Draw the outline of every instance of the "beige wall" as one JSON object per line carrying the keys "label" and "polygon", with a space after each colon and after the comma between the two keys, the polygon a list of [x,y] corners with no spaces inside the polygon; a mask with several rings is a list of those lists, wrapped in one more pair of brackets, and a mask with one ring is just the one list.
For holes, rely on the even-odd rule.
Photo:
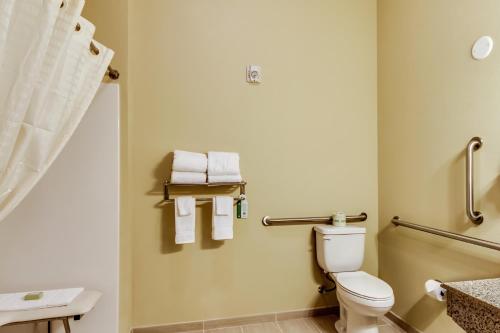
{"label": "beige wall", "polygon": [[[127,88],[127,73],[130,68],[130,100],[124,99],[122,125],[122,159],[124,199],[122,205],[122,333],[132,320],[134,325],[148,325],[308,307],[326,304],[315,292],[320,281],[314,259],[314,249],[309,226],[263,228],[259,223],[262,215],[324,215],[338,208],[354,213],[365,209],[370,215],[366,270],[377,274],[377,250],[380,257],[380,276],[392,285],[396,294],[395,312],[424,332],[460,332],[445,313],[444,306],[424,297],[423,282],[430,278],[449,280],[489,277],[499,273],[499,259],[490,251],[390,226],[389,219],[396,214],[414,222],[498,241],[500,212],[500,184],[497,178],[500,150],[499,74],[500,53],[494,51],[491,57],[479,63],[470,59],[470,47],[475,38],[487,33],[498,39],[500,5],[494,0],[473,1],[385,0],[378,1],[379,173],[380,218],[379,249],[376,245],[377,222],[376,1],[262,1],[128,0],[87,0],[86,16],[96,23],[98,38],[116,50],[115,66],[122,71],[122,87]],[[203,151],[215,149],[240,151],[243,172],[249,182],[250,220],[236,222],[235,240],[220,244],[210,240],[210,208],[200,208],[196,245],[173,246],[172,209],[154,207],[160,199],[160,183],[169,173],[167,153],[177,148]],[[464,217],[464,146],[473,135],[481,135],[487,143],[477,155],[477,205],[488,217],[483,225],[474,228]],[[264,68],[264,84],[252,87],[244,82],[244,67],[252,62]]]}
{"label": "beige wall", "polygon": [[[423,284],[425,280],[433,278],[449,281],[497,276],[500,272],[500,260],[494,251],[422,234],[413,230],[394,229],[389,222],[392,216],[397,215],[414,222],[500,242],[500,179],[498,175],[500,167],[500,52],[494,50],[490,58],[480,62],[470,59],[470,48],[476,38],[485,34],[490,35],[498,42],[500,38],[500,3],[495,0],[472,1],[434,0],[379,0],[379,109],[380,231],[379,240],[380,276],[392,285],[397,296],[394,311],[423,332],[462,332],[446,314],[444,305],[424,297]],[[474,226],[465,218],[464,149],[469,139],[476,135],[483,137],[486,144],[477,154],[477,208],[485,213],[486,221],[479,227]]]}
{"label": "beige wall", "polygon": [[[86,14],[97,26],[97,37],[116,50],[115,67],[121,69],[123,88],[130,68],[130,101],[124,100],[122,119],[122,158],[124,198],[122,205],[122,328],[131,321],[133,284],[133,325],[148,325],[308,307],[326,304],[315,292],[319,279],[310,227],[263,228],[259,220],[264,215],[323,215],[339,208],[354,213],[365,209],[370,215],[366,267],[371,273],[377,273],[376,90],[376,1],[245,1],[142,0],[118,1],[87,0]],[[500,185],[497,179],[500,151],[499,75],[500,53],[494,51],[491,57],[479,63],[470,58],[471,43],[483,33],[499,38],[498,1],[437,1],[379,0],[378,5],[378,40],[380,231],[379,236],[380,275],[392,285],[396,293],[395,312],[425,332],[460,331],[445,314],[444,306],[424,297],[423,282],[430,278],[449,280],[489,277],[499,273],[499,261],[491,251],[389,226],[389,219],[396,214],[414,222],[498,241],[500,210]],[[239,151],[242,155],[242,169],[249,183],[250,220],[236,222],[236,240],[220,244],[210,241],[210,208],[199,208],[198,243],[181,247],[173,246],[172,210],[155,208],[160,198],[160,183],[168,174],[166,153],[178,148],[202,151],[215,149]],[[464,217],[464,146],[473,135],[481,135],[487,143],[477,155],[477,205],[488,217],[483,225],[474,228]],[[252,62],[264,67],[264,84],[252,87],[244,82],[244,67]]]}
{"label": "beige wall", "polygon": [[[376,234],[378,229],[377,176],[376,55],[376,2],[372,0],[297,0],[257,1],[136,0],[129,3],[130,124],[132,157],[133,251],[133,324],[138,326],[279,311],[326,305],[316,290],[321,281],[315,259],[311,226],[263,227],[260,221],[263,215],[301,216],[330,214],[338,208],[354,214],[365,211],[370,215],[365,267],[371,273],[377,274]],[[161,199],[161,183],[169,174],[167,154],[175,149],[202,151],[215,150],[236,151],[241,154],[242,171],[249,184],[250,219],[235,222],[235,239],[223,243],[210,240],[211,208],[205,205],[197,209],[197,244],[176,246],[173,239],[174,225],[172,207],[160,208],[155,206]],[[245,66],[252,63],[263,65],[264,83],[257,87],[245,83]]]}
{"label": "beige wall", "polygon": [[118,0],[86,0],[83,16],[90,20],[96,27],[95,39],[114,50],[115,54],[112,63],[113,68],[118,69],[120,73],[120,81],[112,81],[106,77],[105,82],[116,82],[120,84],[121,110],[120,130],[121,134],[120,150],[121,160],[121,180],[120,184],[121,190],[121,201],[120,250],[120,333],[128,333],[131,325],[132,309],[132,250],[131,215],[129,179],[131,176],[129,147],[130,135],[128,129],[129,118],[128,113],[128,16],[128,1]]}

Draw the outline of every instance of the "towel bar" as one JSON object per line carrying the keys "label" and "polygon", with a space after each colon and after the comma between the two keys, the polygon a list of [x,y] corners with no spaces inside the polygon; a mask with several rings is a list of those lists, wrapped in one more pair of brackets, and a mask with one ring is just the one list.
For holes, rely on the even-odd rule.
{"label": "towel bar", "polygon": [[[205,187],[209,188],[214,187],[239,187],[240,189],[240,196],[233,199],[237,202],[241,200],[241,195],[246,195],[246,188],[247,182],[245,181],[240,182],[236,183],[213,183],[191,184],[173,184],[168,181],[164,181],[164,200],[160,203],[171,203],[176,200],[170,198],[170,194],[169,187]],[[213,198],[196,198],[196,202],[211,202]]]}
{"label": "towel bar", "polygon": [[[310,217],[288,218],[272,218],[266,215],[262,220],[262,224],[265,226],[270,226],[274,224],[278,224],[282,223],[284,224],[288,223],[292,224],[307,223],[323,223],[325,224],[334,222],[332,216],[318,217]],[[346,217],[346,221],[350,223],[353,222],[362,222],[367,220],[368,216],[366,213],[362,212],[360,215],[348,216]]]}
{"label": "towel bar", "polygon": [[[194,200],[198,203],[205,203],[212,202],[213,200],[213,198],[197,198]],[[167,200],[163,200],[158,204],[169,203],[174,203],[175,201],[175,199],[169,199]],[[237,203],[243,199],[236,197],[232,199]]]}

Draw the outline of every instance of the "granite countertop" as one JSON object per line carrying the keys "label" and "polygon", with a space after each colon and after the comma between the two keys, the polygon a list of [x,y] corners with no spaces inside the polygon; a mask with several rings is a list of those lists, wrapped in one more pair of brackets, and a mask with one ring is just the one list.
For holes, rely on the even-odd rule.
{"label": "granite countertop", "polygon": [[475,280],[471,281],[453,282],[444,283],[442,287],[452,292],[457,291],[472,297],[476,299],[494,307],[495,308],[500,310],[500,278],[492,278],[494,279]]}
{"label": "granite countertop", "polygon": [[468,333],[474,333],[483,332],[487,333],[496,332],[500,332],[500,278],[488,279],[469,281],[442,283],[442,287],[446,289],[447,314],[462,328]]}

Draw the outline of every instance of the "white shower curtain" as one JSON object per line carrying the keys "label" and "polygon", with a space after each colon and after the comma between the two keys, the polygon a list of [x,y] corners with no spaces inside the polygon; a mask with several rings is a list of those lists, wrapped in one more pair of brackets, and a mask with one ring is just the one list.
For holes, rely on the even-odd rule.
{"label": "white shower curtain", "polygon": [[[56,158],[75,130],[90,104],[113,56],[113,52],[92,39],[95,28],[92,24],[80,16],[85,0],[0,0],[0,221],[4,219],[22,200],[36,184]],[[92,41],[100,52],[91,52],[89,46]]]}

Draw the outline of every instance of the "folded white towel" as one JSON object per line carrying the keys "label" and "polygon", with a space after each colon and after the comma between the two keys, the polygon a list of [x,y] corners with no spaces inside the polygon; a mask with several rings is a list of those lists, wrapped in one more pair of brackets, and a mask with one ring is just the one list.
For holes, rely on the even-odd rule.
{"label": "folded white towel", "polygon": [[219,152],[208,152],[208,175],[211,176],[236,175],[240,175],[239,157],[239,153]]}
{"label": "folded white towel", "polygon": [[175,227],[176,233],[175,240],[176,244],[180,244],[195,243],[195,211],[196,203],[194,197],[176,197],[175,200]]}
{"label": "folded white towel", "polygon": [[172,168],[173,171],[188,172],[206,173],[208,160],[206,154],[191,152],[184,151],[180,150],[175,150]]}
{"label": "folded white towel", "polygon": [[218,216],[229,216],[233,210],[233,198],[221,196],[217,196],[214,198],[215,204],[215,214]]}
{"label": "folded white towel", "polygon": [[226,240],[233,239],[233,197],[226,197],[216,196],[213,201],[213,208],[212,231],[212,238],[215,240]]}
{"label": "folded white towel", "polygon": [[207,180],[206,176],[207,177],[206,173],[184,172],[173,171],[171,177],[171,183],[176,184],[201,184],[206,183]]}
{"label": "folded white towel", "polygon": [[42,299],[30,301],[25,301],[24,297],[28,292],[5,294],[0,294],[0,311],[13,311],[28,310],[48,308],[66,306],[73,302],[75,298],[79,296],[84,290],[84,288],[72,288],[68,289],[50,290],[43,291]]}
{"label": "folded white towel", "polygon": [[211,183],[238,183],[242,181],[242,179],[241,175],[237,174],[239,175],[234,175],[214,176],[208,176],[208,182]]}

